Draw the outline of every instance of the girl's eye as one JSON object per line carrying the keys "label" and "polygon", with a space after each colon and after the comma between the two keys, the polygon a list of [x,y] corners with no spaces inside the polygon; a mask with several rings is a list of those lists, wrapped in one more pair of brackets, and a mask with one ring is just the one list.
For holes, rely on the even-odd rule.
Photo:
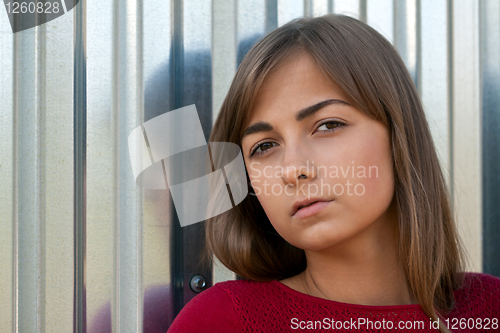
{"label": "girl's eye", "polygon": [[[258,156],[265,154],[273,145],[273,144],[277,144],[274,142],[263,142],[255,147],[255,149],[253,149],[250,155],[250,157],[254,156],[254,154]],[[260,150],[260,151],[257,150],[261,149]]]}
{"label": "girl's eye", "polygon": [[[337,121],[335,121],[329,120],[331,121],[326,121],[321,124],[317,129],[321,132],[333,132],[339,129],[344,126],[345,126],[345,124]],[[278,144],[274,142],[263,142],[256,146],[251,152],[250,157],[255,156],[253,155],[260,156],[267,153],[274,145]],[[324,127],[324,129],[320,128]]]}
{"label": "girl's eye", "polygon": [[[332,132],[339,128],[343,126],[345,126],[345,124],[337,121],[330,121],[332,120],[324,122],[316,129],[319,130],[321,132]],[[325,129],[320,129],[323,127]]]}

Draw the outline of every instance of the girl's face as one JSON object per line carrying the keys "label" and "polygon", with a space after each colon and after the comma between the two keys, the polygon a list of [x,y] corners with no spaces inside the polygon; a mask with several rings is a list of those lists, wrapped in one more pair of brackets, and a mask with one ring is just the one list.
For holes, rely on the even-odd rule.
{"label": "girl's face", "polygon": [[[308,55],[302,54],[288,60],[269,74],[259,91],[242,140],[242,147],[247,171],[257,197],[275,229],[288,243],[305,250],[322,250],[349,240],[364,240],[368,237],[387,235],[387,228],[395,226],[386,221],[395,221],[393,196],[394,192],[394,179],[389,132],[383,124],[370,118],[351,105],[343,93],[322,74]],[[323,201],[297,211],[296,202],[307,199]]]}

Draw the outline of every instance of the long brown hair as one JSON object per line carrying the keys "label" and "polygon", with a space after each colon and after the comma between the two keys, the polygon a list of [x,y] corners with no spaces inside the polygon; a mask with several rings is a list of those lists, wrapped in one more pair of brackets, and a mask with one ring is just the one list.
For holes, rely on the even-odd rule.
{"label": "long brown hair", "polygon": [[[326,77],[335,82],[357,109],[387,126],[390,135],[395,179],[395,198],[398,210],[399,228],[399,255],[412,291],[425,313],[434,320],[454,307],[454,290],[460,287],[463,264],[463,251],[458,237],[447,187],[417,90],[404,64],[396,50],[382,35],[361,21],[346,16],[330,14],[321,17],[296,19],[271,32],[257,43],[244,58],[239,67],[213,127],[210,142],[232,142],[241,146],[241,135],[247,123],[252,104],[259,88],[269,73],[285,60],[306,51]],[[302,272],[307,265],[304,251],[286,242],[274,229],[256,197],[249,194],[239,205],[225,213],[206,221],[206,242],[208,255],[215,255],[226,267],[245,278],[260,281],[288,278]]]}

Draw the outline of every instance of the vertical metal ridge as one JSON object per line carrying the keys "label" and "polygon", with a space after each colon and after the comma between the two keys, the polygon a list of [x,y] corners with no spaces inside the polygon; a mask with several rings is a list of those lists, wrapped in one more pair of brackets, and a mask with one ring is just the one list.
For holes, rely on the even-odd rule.
{"label": "vertical metal ridge", "polygon": [[[266,0],[266,25],[265,29],[266,33],[268,33],[278,27],[278,0]],[[309,0],[304,0],[307,1]]]}
{"label": "vertical metal ridge", "polygon": [[447,0],[447,18],[448,40],[448,81],[449,79],[448,90],[449,116],[449,164],[449,177],[448,179],[449,183],[450,199],[452,211],[454,211],[454,194],[455,190],[454,181],[454,139],[453,127],[454,121],[453,113],[454,107],[454,103],[453,92],[454,88],[453,53],[454,48],[453,35],[453,0]]}
{"label": "vertical metal ridge", "polygon": [[128,134],[142,122],[143,108],[140,89],[143,89],[141,70],[142,70],[141,53],[142,43],[138,36],[142,31],[140,20],[139,6],[137,0],[126,0],[128,1],[115,3],[117,30],[115,34],[116,42],[118,46],[115,61],[118,60],[115,72],[114,82],[116,83],[116,104],[117,108],[116,157],[117,167],[115,176],[117,187],[117,205],[118,211],[116,223],[117,245],[116,259],[118,263],[116,273],[117,285],[116,294],[118,302],[116,325],[116,330],[122,333],[142,331],[141,304],[141,259],[142,251],[141,246],[142,200],[143,190],[137,187],[133,179],[128,152]]}
{"label": "vertical metal ridge", "polygon": [[450,128],[449,121],[450,110],[449,107],[449,56],[448,13],[447,2],[440,2],[422,1],[420,8],[420,18],[421,16],[420,28],[419,83],[420,92],[425,114],[438,156],[441,168],[447,173],[449,169],[450,159],[449,146],[450,148],[449,135]]}
{"label": "vertical metal ridge", "polygon": [[17,72],[19,68],[16,60],[18,57],[17,39],[18,35],[14,34],[12,48],[13,46],[13,69],[12,73],[13,77],[13,157],[13,196],[14,196],[12,209],[13,221],[13,289],[13,307],[14,315],[12,332],[17,333],[19,332],[19,249],[19,193],[18,189],[19,183],[19,174],[18,170],[19,166],[19,159],[18,146],[19,148],[18,135],[19,113],[18,100],[19,96],[17,87],[18,85],[18,79]]}
{"label": "vertical metal ridge", "polygon": [[37,150],[39,153],[37,169],[37,179],[39,195],[38,209],[37,216],[40,218],[36,224],[38,238],[37,241],[37,250],[38,272],[39,282],[37,288],[38,301],[37,304],[39,313],[37,326],[41,333],[45,331],[46,314],[45,309],[46,299],[45,295],[46,285],[46,276],[45,272],[46,258],[45,253],[46,219],[44,212],[45,211],[46,195],[42,190],[46,188],[44,181],[45,175],[45,163],[42,162],[46,159],[45,149],[45,125],[46,121],[43,110],[45,110],[44,99],[45,95],[46,69],[46,25],[36,26],[37,32],[37,38],[36,38],[38,57],[36,64],[37,70],[37,101],[36,116],[39,128],[36,134]]}
{"label": "vertical metal ridge", "polygon": [[[393,28],[392,41],[393,46],[397,48],[398,47],[397,43],[398,29],[398,18],[399,14],[398,9],[398,1],[394,0],[392,2],[392,18]],[[398,49],[398,53],[400,53],[399,51]]]}
{"label": "vertical metal ridge", "polygon": [[16,213],[16,238],[17,280],[16,284],[17,292],[16,309],[18,317],[17,323],[19,331],[39,331],[40,325],[41,300],[40,269],[40,220],[40,184],[40,114],[41,74],[39,70],[41,50],[38,43],[39,29],[37,27],[30,31],[23,31],[16,34],[15,39],[15,46],[16,50],[14,62],[16,62],[14,75],[16,95],[15,99],[16,127],[15,136],[17,141],[15,154],[17,167],[16,201],[15,205]]}
{"label": "vertical metal ridge", "polygon": [[213,102],[212,108],[214,121],[220,109],[222,102],[229,87],[236,70],[236,57],[237,41],[236,26],[237,22],[236,17],[236,0],[226,1],[212,0],[212,44],[211,50],[212,66],[212,82],[213,92],[212,96]]}
{"label": "vertical metal ridge", "polygon": [[[171,91],[173,110],[183,106],[183,68],[184,64],[183,35],[183,0],[172,0],[172,15],[172,26],[171,30],[172,36],[172,56],[170,64],[171,68]],[[183,249],[184,245],[183,238],[184,233],[174,209],[172,209],[171,214],[172,228],[170,240],[171,244],[171,256],[172,260],[171,271],[173,310],[174,318],[180,312],[184,305],[184,260]]]}
{"label": "vertical metal ridge", "polygon": [[415,85],[418,89],[417,71],[418,65],[418,56],[417,52],[419,41],[418,13],[417,13],[419,5],[417,0],[405,0],[403,1],[395,1],[394,4],[395,24],[394,35],[394,44],[398,50],[410,74]]}
{"label": "vertical metal ridge", "polygon": [[500,277],[500,263],[498,259],[500,251],[500,245],[498,241],[500,237],[500,227],[498,223],[500,219],[500,208],[498,204],[500,197],[500,177],[498,177],[498,165],[500,165],[500,157],[497,152],[500,145],[500,135],[498,131],[500,124],[500,97],[498,93],[500,88],[500,5],[496,0],[480,1],[480,42],[481,58],[482,114],[482,144],[483,148],[482,155],[483,213],[483,272]]}
{"label": "vertical metal ridge", "polygon": [[78,5],[74,8],[74,16],[75,20],[74,29],[74,126],[73,130],[74,132],[74,290],[73,333],[86,333],[86,296],[85,292],[86,288],[86,266],[85,268],[86,260],[86,129],[87,125],[86,92],[86,1],[80,1]]}
{"label": "vertical metal ridge", "polygon": [[415,28],[414,35],[415,41],[414,60],[413,60],[415,68],[414,69],[414,78],[415,84],[421,94],[422,91],[422,83],[421,81],[422,67],[421,63],[422,59],[421,45],[422,41],[421,34],[421,5],[420,0],[415,0]]}
{"label": "vertical metal ridge", "polygon": [[45,194],[42,195],[42,177],[41,177],[43,165],[41,162],[42,157],[44,154],[41,140],[43,135],[41,135],[43,122],[42,115],[42,96],[46,94],[42,89],[43,70],[42,61],[42,50],[43,38],[47,36],[44,34],[46,26],[36,26],[36,57],[35,63],[36,77],[35,89],[36,97],[36,107],[35,112],[37,125],[35,137],[36,137],[36,150],[38,154],[36,161],[36,177],[38,197],[37,200],[36,214],[39,220],[35,223],[36,227],[37,243],[37,253],[36,253],[38,281],[37,286],[37,328],[40,332],[43,328],[44,314],[43,308],[44,302],[42,302],[43,294],[42,289],[44,277],[44,274],[42,270],[42,250],[42,224],[44,220],[41,207],[42,199]]}
{"label": "vertical metal ridge", "polygon": [[116,205],[115,236],[116,243],[115,256],[116,271],[115,272],[115,295],[116,299],[115,306],[115,321],[112,326],[113,333],[120,333],[122,329],[122,325],[121,314],[123,310],[121,289],[123,284],[121,278],[122,260],[121,243],[122,233],[121,217],[122,219],[121,204],[121,196],[122,184],[120,180],[120,158],[121,154],[120,149],[120,127],[123,116],[120,111],[122,107],[121,103],[120,88],[122,79],[120,71],[122,65],[121,52],[120,48],[126,48],[121,42],[120,34],[122,17],[120,6],[126,5],[126,1],[122,2],[115,0],[113,11],[114,15],[113,19],[115,23],[113,55],[114,65],[115,63],[113,77],[115,93],[115,100],[113,104],[117,107],[114,111],[116,117],[115,130],[115,156],[116,168],[114,171],[114,178],[116,193],[115,201]]}
{"label": "vertical metal ridge", "polygon": [[[238,0],[231,0],[233,8],[233,21],[233,28],[232,32],[233,34],[232,43],[234,43],[231,48],[232,55],[232,59],[231,63],[233,66],[232,70],[234,71],[233,73],[235,74],[239,64],[237,56],[238,52],[238,41],[239,43],[238,34]],[[216,14],[212,13],[212,23],[214,20]],[[278,7],[278,27],[279,25],[279,18],[280,16]],[[212,61],[214,61],[213,52],[212,54]],[[232,79],[233,75],[232,74],[230,83],[232,83]],[[218,0],[212,0],[212,4],[213,3]],[[215,41],[214,37],[212,41]],[[217,110],[218,115],[219,110]],[[224,96],[222,99],[226,97]],[[279,7],[279,2],[278,5]]]}
{"label": "vertical metal ridge", "polygon": [[40,163],[43,153],[41,139],[42,114],[41,109],[41,96],[43,93],[41,87],[42,78],[41,59],[42,50],[40,46],[42,37],[41,31],[44,28],[38,25],[35,29],[34,40],[35,44],[34,48],[35,52],[34,63],[34,89],[33,93],[35,94],[34,100],[33,111],[35,117],[33,139],[35,140],[34,147],[37,155],[34,160],[34,176],[33,190],[36,194],[35,205],[32,218],[35,229],[35,235],[34,239],[36,242],[34,262],[36,274],[35,280],[36,300],[36,325],[37,333],[41,331],[43,318],[42,303],[42,282],[43,278],[42,267],[42,243],[41,225],[43,222],[41,204],[42,191],[41,174],[42,163]]}
{"label": "vertical metal ridge", "polygon": [[452,121],[453,129],[453,164],[454,206],[461,237],[468,251],[469,257],[466,268],[467,270],[482,271],[482,249],[481,245],[482,225],[482,203],[481,189],[482,185],[479,181],[481,174],[480,106],[480,85],[479,70],[478,1],[456,1],[452,4],[453,56],[453,117]]}
{"label": "vertical metal ridge", "polygon": [[[183,76],[177,76],[175,82],[179,89],[180,94],[176,97],[180,99],[181,104],[174,107],[178,107],[195,104],[198,115],[202,128],[202,132],[205,142],[209,139],[212,123],[212,70],[213,60],[210,53],[213,43],[211,5],[211,1],[183,1],[181,14],[175,16],[182,18],[182,33],[174,33],[176,37],[182,37],[178,40],[182,48],[173,51],[183,59],[180,63],[175,59],[175,68],[182,68],[182,72],[175,73]],[[177,236],[183,237],[182,246],[183,260],[182,264],[183,284],[183,301],[185,306],[197,293],[190,288],[190,280],[193,275],[200,274],[205,277],[206,286],[210,286],[212,282],[211,265],[199,265],[204,262],[200,256],[203,250],[204,238],[204,232],[203,223],[189,225],[181,228],[182,233]],[[262,15],[262,32],[265,28],[265,1],[260,1],[259,5]],[[175,132],[177,136],[181,134],[182,140],[189,140],[188,133]],[[172,220],[175,226],[180,225],[178,221]],[[182,159],[184,163],[193,163],[186,159]],[[182,166],[179,170],[184,173]]]}
{"label": "vertical metal ridge", "polygon": [[[120,137],[119,125],[120,123],[120,99],[119,93],[120,77],[119,73],[120,65],[120,39],[118,35],[120,28],[120,12],[119,7],[120,3],[118,0],[114,0],[112,13],[113,29],[112,41],[113,45],[112,50],[113,67],[112,72],[112,82],[113,98],[112,103],[113,107],[113,114],[115,114],[116,119],[113,125],[116,126],[114,134],[114,156],[115,166],[119,168],[120,151],[119,153]],[[120,278],[121,264],[120,245],[121,231],[120,220],[121,216],[120,211],[120,182],[117,178],[116,173],[119,170],[114,170],[113,179],[113,188],[115,189],[114,200],[115,218],[114,222],[115,232],[115,245],[114,250],[115,258],[114,262],[115,266],[114,277],[115,281],[114,296],[114,310],[112,316],[112,332],[117,333],[121,332],[121,322],[120,318],[121,308],[121,282]]]}
{"label": "vertical metal ridge", "polygon": [[367,23],[367,0],[359,0],[359,20],[363,21],[363,22]]}
{"label": "vertical metal ridge", "polygon": [[413,50],[411,50],[412,58],[410,60],[413,66],[413,78],[416,86],[421,93],[421,79],[420,81],[421,73],[421,38],[421,4],[420,0],[412,0],[414,7],[415,24],[412,32],[414,40]]}
{"label": "vertical metal ridge", "polygon": [[[136,68],[137,87],[136,91],[137,95],[136,100],[136,109],[138,110],[136,122],[139,124],[143,123],[145,119],[144,104],[144,74],[143,39],[144,35],[143,22],[144,15],[143,8],[143,4],[142,0],[136,0],[136,18],[137,22],[136,29],[137,29],[136,36],[136,47],[137,51]],[[137,227],[136,232],[137,254],[136,261],[137,259],[137,286],[136,290],[138,303],[136,309],[137,323],[136,332],[138,333],[143,332],[144,321],[143,312],[143,297],[143,248],[142,244],[144,219],[143,218],[143,209],[144,191],[141,189],[139,198],[137,214]]]}
{"label": "vertical metal ridge", "polygon": [[303,0],[303,9],[304,17],[308,17],[312,16],[313,10],[313,5],[312,1],[314,0]]}
{"label": "vertical metal ridge", "polygon": [[[212,97],[213,101],[212,110],[212,122],[215,121],[221,105],[226,93],[230,86],[236,70],[237,36],[236,32],[237,20],[237,10],[236,1],[232,0],[228,2],[223,0],[212,0],[212,52],[211,56],[212,62]],[[229,271],[226,267],[219,263],[218,265],[214,265],[211,273],[213,281],[213,284],[230,279],[234,281],[235,277],[233,272]],[[212,158],[211,151],[209,145],[209,157]],[[214,171],[213,161],[211,160],[212,171]],[[278,13],[277,22],[280,19]],[[214,260],[217,260],[214,255]]]}

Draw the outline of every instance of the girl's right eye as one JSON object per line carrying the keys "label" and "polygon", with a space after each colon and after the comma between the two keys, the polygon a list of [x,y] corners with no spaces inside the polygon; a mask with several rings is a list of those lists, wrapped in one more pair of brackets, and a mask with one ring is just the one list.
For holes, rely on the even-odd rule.
{"label": "girl's right eye", "polygon": [[[250,157],[254,156],[254,154],[258,156],[260,156],[268,152],[272,146],[272,145],[277,143],[273,142],[263,142],[256,146],[252,151],[250,155]],[[261,149],[260,150],[260,151],[257,150]]]}

